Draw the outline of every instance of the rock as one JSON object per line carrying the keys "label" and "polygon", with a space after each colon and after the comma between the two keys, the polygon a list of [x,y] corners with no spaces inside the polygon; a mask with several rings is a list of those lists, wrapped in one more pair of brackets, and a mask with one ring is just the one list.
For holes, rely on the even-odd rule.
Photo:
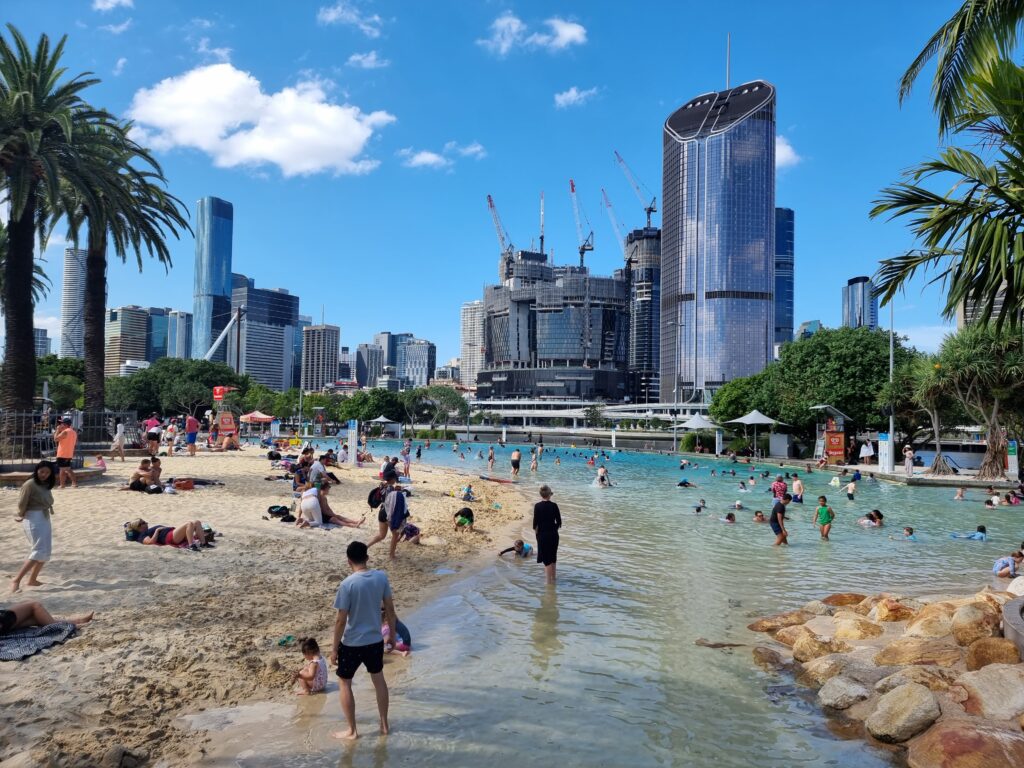
{"label": "rock", "polygon": [[882,696],[871,715],[865,720],[865,726],[871,735],[883,742],[900,743],[906,741],[932,725],[941,714],[941,710],[933,693],[925,686],[915,683],[908,683],[897,687]]}
{"label": "rock", "polygon": [[905,631],[905,636],[913,637],[934,638],[944,637],[951,634],[951,624],[952,616],[956,609],[954,605],[948,602],[939,602],[927,605],[911,620]]}
{"label": "rock", "polygon": [[884,694],[897,687],[910,683],[915,683],[923,685],[933,691],[944,691],[948,689],[955,679],[956,673],[942,668],[911,665],[902,668],[898,671],[878,681],[875,685],[875,691]]}
{"label": "rock", "polygon": [[1024,734],[979,721],[950,719],[940,722],[910,742],[907,760],[908,768],[1018,768],[1024,764]]}
{"label": "rock", "polygon": [[869,689],[858,683],[842,676],[836,676],[828,680],[818,692],[819,703],[823,706],[838,710],[844,710],[869,697],[870,693]]}
{"label": "rock", "polygon": [[834,653],[812,659],[803,664],[801,676],[803,681],[816,686],[821,686],[828,680],[843,673],[852,663],[852,659],[844,654]]}
{"label": "rock", "polygon": [[985,637],[992,637],[998,634],[1001,614],[986,602],[974,602],[957,609],[953,615],[951,624],[952,634],[957,643],[962,646],[968,646],[977,639]]}
{"label": "rock", "polygon": [[1006,638],[996,637],[985,637],[974,641],[967,649],[965,660],[968,671],[975,671],[994,663],[1003,664],[1016,664],[1021,661],[1020,654],[1015,644]]}
{"label": "rock", "polygon": [[831,615],[833,611],[832,607],[821,601],[813,600],[803,606],[802,610],[817,615]]}
{"label": "rock", "polygon": [[749,629],[756,632],[770,632],[778,630],[788,626],[803,624],[813,618],[815,614],[800,610],[796,610],[778,614],[760,619],[747,626]]}
{"label": "rock", "polygon": [[868,615],[875,620],[881,622],[892,622],[908,620],[914,617],[916,612],[914,608],[895,599],[891,598],[884,598],[877,603]]}
{"label": "rock", "polygon": [[865,595],[857,593],[834,593],[822,599],[822,603],[826,605],[835,607],[840,606],[853,606],[858,604],[867,599]]}
{"label": "rock", "polygon": [[827,640],[811,633],[800,637],[793,646],[793,656],[797,661],[804,662],[829,654],[845,652],[851,650],[850,646],[840,641]]}
{"label": "rock", "polygon": [[959,647],[941,640],[903,637],[896,640],[885,647],[874,657],[875,663],[881,666],[890,665],[900,666],[918,664],[946,667],[953,666],[961,660],[961,652]]}
{"label": "rock", "polygon": [[995,608],[998,613],[1002,614],[1002,607],[1008,602],[1018,596],[1006,591],[997,591],[987,587],[975,595],[976,600],[984,602]]}
{"label": "rock", "polygon": [[866,639],[879,636],[884,632],[883,628],[877,624],[865,618],[859,616],[855,619],[845,619],[836,622],[835,638],[839,640],[857,640]]}
{"label": "rock", "polygon": [[799,624],[783,628],[774,633],[774,639],[778,642],[789,647],[793,647],[797,640],[804,636],[813,634],[804,624]]}
{"label": "rock", "polygon": [[1015,596],[1024,596],[1024,576],[1018,576],[1010,582],[1006,589],[1007,592]]}
{"label": "rock", "polygon": [[990,664],[982,669],[962,674],[956,681],[956,685],[962,688],[966,694],[963,704],[965,711],[969,714],[1004,720],[1015,719],[1024,713],[1024,665],[1016,664]]}
{"label": "rock", "polygon": [[57,763],[52,756],[42,750],[36,749],[15,754],[3,760],[0,760],[0,768],[57,768]]}
{"label": "rock", "polygon": [[138,768],[148,760],[149,756],[148,752],[141,750],[132,750],[120,744],[116,744],[107,749],[100,763],[101,768]]}
{"label": "rock", "polygon": [[777,669],[785,665],[782,656],[776,651],[769,648],[759,646],[752,649],[752,653],[754,662],[764,669],[769,670]]}

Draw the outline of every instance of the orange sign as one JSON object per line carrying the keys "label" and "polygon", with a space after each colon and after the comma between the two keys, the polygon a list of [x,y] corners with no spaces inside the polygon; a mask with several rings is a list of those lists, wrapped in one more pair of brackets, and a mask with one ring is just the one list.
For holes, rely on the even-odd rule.
{"label": "orange sign", "polygon": [[841,464],[845,459],[845,432],[839,432],[827,431],[825,434],[825,455],[829,464]]}
{"label": "orange sign", "polygon": [[217,419],[218,429],[221,435],[230,435],[236,433],[236,426],[233,414],[227,410],[223,412],[219,413]]}
{"label": "orange sign", "polygon": [[222,386],[213,386],[213,400],[216,402],[223,401],[226,387]]}

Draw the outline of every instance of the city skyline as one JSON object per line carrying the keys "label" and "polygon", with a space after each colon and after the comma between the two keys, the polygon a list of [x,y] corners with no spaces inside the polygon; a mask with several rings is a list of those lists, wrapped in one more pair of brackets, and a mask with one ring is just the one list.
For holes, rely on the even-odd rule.
{"label": "city skyline", "polygon": [[[627,230],[641,226],[643,214],[610,154],[618,148],[647,188],[660,188],[660,143],[655,129],[667,111],[691,95],[724,86],[724,36],[732,31],[734,81],[764,78],[779,87],[780,168],[777,204],[798,211],[795,317],[819,315],[828,326],[841,324],[838,307],[815,308],[821,292],[829,292],[831,263],[846,263],[851,272],[872,273],[878,258],[900,252],[911,244],[903,226],[866,220],[872,198],[908,163],[927,154],[935,139],[927,98],[917,92],[900,110],[892,84],[906,66],[906,39],[924,40],[954,5],[910,9],[885,6],[884,20],[872,24],[870,67],[833,58],[834,49],[860,50],[869,14],[836,8],[830,41],[813,34],[818,18],[810,4],[795,3],[768,19],[741,13],[723,23],[708,7],[639,9],[615,16],[573,1],[557,6],[522,3],[513,12],[532,31],[554,15],[585,29],[585,38],[556,49],[511,38],[506,49],[491,43],[492,24],[504,9],[446,4],[428,10],[382,4],[378,38],[369,38],[356,27],[318,24],[313,6],[280,16],[225,2],[212,14],[190,3],[160,13],[142,4],[104,14],[71,0],[36,8],[11,8],[11,20],[27,33],[69,34],[67,61],[71,71],[94,70],[103,80],[96,90],[108,108],[144,122],[175,193],[187,203],[212,194],[236,204],[236,249],[260,283],[288,288],[315,306],[331,303],[331,285],[296,285],[290,266],[292,253],[316,254],[351,270],[359,285],[373,285],[374,273],[354,256],[376,252],[449,311],[425,313],[401,304],[386,319],[377,316],[367,289],[348,317],[327,317],[345,327],[348,340],[368,340],[379,325],[405,326],[436,342],[441,360],[459,352],[458,308],[488,282],[495,246],[484,200],[492,192],[519,247],[538,236],[538,193],[547,190],[547,238],[557,264],[572,260],[575,240],[568,196],[555,193],[571,175],[588,193],[580,198],[593,219],[596,247],[587,264],[604,275],[619,266],[621,255],[606,222],[598,220],[598,190],[605,185]],[[153,98],[190,76],[212,115],[222,108],[207,80],[219,73],[230,83],[243,82],[265,100],[305,82],[315,103],[355,107],[365,135],[352,167],[316,165],[313,148],[298,153],[312,165],[295,169],[278,160],[225,153],[227,127],[204,148],[188,143],[153,112]],[[160,264],[147,261],[143,273],[111,263],[109,305],[136,303],[159,280],[164,304],[188,311],[194,241],[188,235],[170,245],[175,265],[166,276]],[[946,323],[935,316],[934,289],[897,298],[896,325],[922,347],[933,347]],[[652,44],[649,63],[609,55],[637,35],[663,41],[679,14],[712,31],[684,51]],[[869,152],[849,152],[860,143],[853,126],[836,119],[855,101],[864,120],[887,125],[887,142]],[[415,57],[420,35],[444,41],[451,50],[449,64]],[[58,339],[59,292],[54,289],[38,308],[40,324]],[[459,263],[458,281],[413,255],[425,251]],[[45,265],[55,286],[60,284],[59,256],[63,247],[58,229]],[[489,85],[509,79],[535,81],[534,93],[506,93]],[[408,224],[379,244],[374,232],[397,212]],[[817,51],[838,62],[828,73],[803,65]],[[375,70],[347,64],[350,56],[375,49]],[[438,88],[455,70],[468,75],[455,89]],[[822,200],[818,191],[843,178],[834,200]],[[129,20],[132,25],[119,35],[102,29]],[[182,102],[181,128],[195,105]],[[262,55],[272,39],[275,56]]]}

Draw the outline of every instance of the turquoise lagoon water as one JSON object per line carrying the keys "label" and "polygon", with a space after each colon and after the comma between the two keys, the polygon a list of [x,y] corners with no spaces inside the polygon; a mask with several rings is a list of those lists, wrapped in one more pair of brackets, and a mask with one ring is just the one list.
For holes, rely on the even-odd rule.
{"label": "turquoise lagoon water", "polygon": [[[595,488],[585,451],[550,447],[535,475],[524,468],[521,486],[532,494],[541,482],[552,485],[564,518],[557,588],[545,588],[542,567],[533,562],[494,561],[473,578],[457,581],[439,598],[403,617],[415,635],[413,658],[391,665],[393,734],[385,740],[372,736],[375,713],[370,682],[361,674],[356,687],[363,739],[349,747],[330,742],[340,714],[335,694],[291,705],[239,745],[229,764],[244,766],[466,766],[538,764],[564,766],[892,766],[892,754],[834,734],[811,696],[784,675],[762,671],[752,663],[749,647],[714,649],[694,645],[697,639],[753,645],[764,641],[745,627],[757,616],[792,608],[835,591],[938,593],[988,584],[993,560],[1019,545],[1024,531],[1020,507],[986,511],[976,490],[966,502],[952,502],[954,489],[909,487],[863,480],[853,503],[827,484],[831,474],[801,472],[809,504],[791,506],[791,547],[773,548],[769,527],[751,523],[752,509],[770,510],[769,480],[759,479],[750,493],[737,493],[738,480],[750,478],[751,468],[708,459],[681,473],[673,456],[609,452],[612,489]],[[474,457],[487,444],[465,444],[466,461],[435,443],[422,462],[485,474],[485,462]],[[819,493],[827,494],[838,516],[830,543],[821,542],[811,522],[811,503]],[[948,532],[973,530],[981,522],[989,527],[988,543],[952,541]],[[886,513],[886,527],[866,531],[855,520],[874,507]],[[747,507],[732,526],[719,521],[738,498]],[[499,449],[495,475],[507,477],[509,448]],[[916,528],[918,543],[897,541],[905,524]],[[375,442],[371,447],[377,455],[397,449],[394,443]],[[700,488],[679,490],[675,483],[684,475]],[[737,477],[710,477],[711,468],[737,471]],[[710,509],[696,516],[691,507],[703,497]],[[479,527],[486,528],[487,511],[478,512]]]}

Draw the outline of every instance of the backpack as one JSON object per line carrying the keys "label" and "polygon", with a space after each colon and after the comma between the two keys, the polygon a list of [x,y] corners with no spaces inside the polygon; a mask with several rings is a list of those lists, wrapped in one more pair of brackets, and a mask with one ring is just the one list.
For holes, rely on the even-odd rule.
{"label": "backpack", "polygon": [[270,450],[267,454],[267,459],[274,461],[281,460],[282,457],[280,452],[275,450]]}
{"label": "backpack", "polygon": [[367,498],[367,503],[370,508],[378,508],[384,503],[384,490],[380,485],[371,490]]}
{"label": "backpack", "polygon": [[156,484],[152,484],[146,487],[144,492],[148,494],[161,494],[165,491],[162,485]]}
{"label": "backpack", "polygon": [[281,505],[273,505],[267,508],[267,514],[271,517],[283,517],[289,514],[289,507]]}

